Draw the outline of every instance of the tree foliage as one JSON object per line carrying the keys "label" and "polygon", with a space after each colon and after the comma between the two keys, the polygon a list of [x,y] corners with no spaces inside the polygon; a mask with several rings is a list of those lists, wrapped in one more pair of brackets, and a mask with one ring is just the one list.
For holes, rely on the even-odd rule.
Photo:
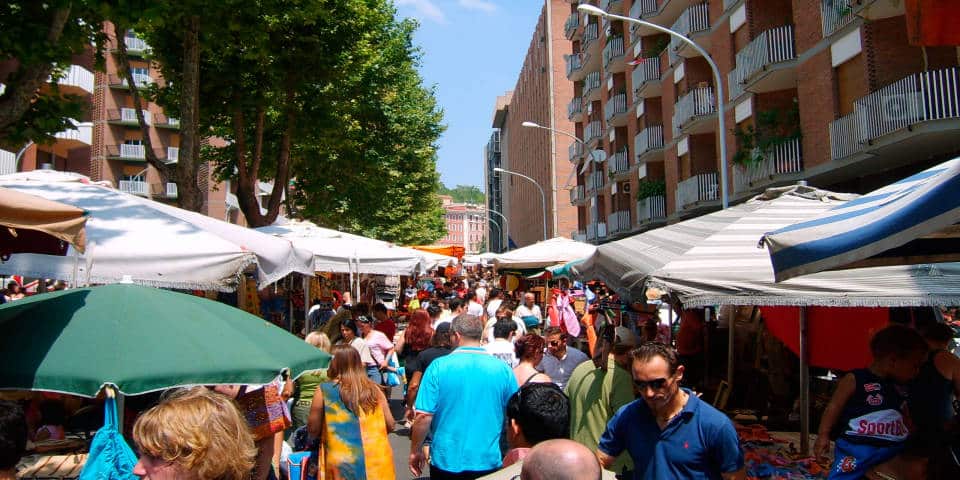
{"label": "tree foliage", "polygon": [[98,28],[109,6],[108,2],[74,0],[44,1],[22,0],[0,2],[0,73],[0,82],[6,86],[0,97],[0,136],[8,146],[16,147],[31,140],[38,143],[52,142],[54,133],[73,127],[69,119],[83,119],[85,102],[82,96],[61,94],[57,83],[68,70],[73,56],[84,53],[89,46],[93,44],[97,66],[102,68],[104,37]]}
{"label": "tree foliage", "polygon": [[441,184],[438,192],[443,195],[448,195],[452,197],[452,201],[458,203],[484,204],[485,200],[485,194],[477,186],[471,185],[458,185],[452,189],[446,187]]}

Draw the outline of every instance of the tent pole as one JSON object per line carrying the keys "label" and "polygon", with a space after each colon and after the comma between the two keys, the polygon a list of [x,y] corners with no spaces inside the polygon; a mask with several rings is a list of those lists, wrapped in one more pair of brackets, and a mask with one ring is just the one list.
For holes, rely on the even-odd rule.
{"label": "tent pole", "polygon": [[800,307],[799,314],[799,347],[800,369],[800,403],[801,455],[807,455],[809,451],[810,419],[809,377],[808,362],[808,347],[807,314],[806,307]]}

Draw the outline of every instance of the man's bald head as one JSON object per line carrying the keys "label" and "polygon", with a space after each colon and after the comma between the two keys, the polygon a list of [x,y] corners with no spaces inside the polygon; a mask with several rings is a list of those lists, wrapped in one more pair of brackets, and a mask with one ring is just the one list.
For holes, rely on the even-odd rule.
{"label": "man's bald head", "polygon": [[524,459],[521,474],[521,480],[566,480],[601,479],[601,468],[598,460],[593,452],[581,444],[568,439],[555,439],[542,442],[535,445]]}

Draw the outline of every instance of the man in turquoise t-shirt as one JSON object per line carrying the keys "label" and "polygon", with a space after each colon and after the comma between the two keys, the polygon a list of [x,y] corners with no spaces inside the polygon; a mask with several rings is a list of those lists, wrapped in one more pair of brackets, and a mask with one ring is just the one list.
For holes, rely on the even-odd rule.
{"label": "man in turquoise t-shirt", "polygon": [[452,323],[452,341],[458,348],[451,353],[432,362],[423,375],[415,404],[416,415],[411,436],[410,471],[417,476],[421,476],[425,460],[421,445],[428,431],[432,433],[430,456],[430,476],[432,480],[454,479],[474,479],[495,471],[501,466],[500,438],[503,427],[507,402],[518,386],[511,369],[502,361],[488,354],[480,345],[484,322],[478,317],[464,314],[455,318]]}

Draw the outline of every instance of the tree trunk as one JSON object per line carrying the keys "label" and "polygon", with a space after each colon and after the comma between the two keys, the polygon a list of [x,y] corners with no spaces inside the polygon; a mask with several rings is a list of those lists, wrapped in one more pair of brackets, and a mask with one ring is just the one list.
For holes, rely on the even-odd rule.
{"label": "tree trunk", "polygon": [[[257,111],[257,119],[254,152],[251,166],[247,165],[245,142],[238,142],[237,149],[238,177],[237,194],[239,205],[250,227],[268,226],[277,219],[286,193],[286,188],[289,178],[291,143],[296,121],[296,112],[293,105],[294,93],[289,90],[286,95],[287,99],[285,107],[285,130],[281,138],[280,148],[270,200],[263,214],[258,201],[258,172],[262,157],[262,139],[265,128],[262,109]],[[234,121],[235,136],[240,139],[244,133],[241,113],[236,113]],[[237,109],[241,108],[238,102]]]}
{"label": "tree trunk", "polygon": [[185,33],[183,47],[184,53],[182,93],[181,94],[180,153],[177,166],[178,186],[178,203],[180,207],[194,211],[200,211],[203,205],[203,196],[205,192],[200,191],[199,172],[200,168],[199,153],[200,142],[198,136],[199,110],[199,17],[195,15],[189,17]]}
{"label": "tree trunk", "polygon": [[[9,77],[15,80],[6,85],[5,93],[0,96],[0,131],[5,131],[18,122],[30,107],[39,88],[46,82],[54,67],[53,63],[37,63],[33,64],[20,65],[19,71]],[[50,26],[47,35],[47,40],[53,49],[57,44],[63,32],[64,27],[70,16],[70,6],[65,6],[54,11]]]}

